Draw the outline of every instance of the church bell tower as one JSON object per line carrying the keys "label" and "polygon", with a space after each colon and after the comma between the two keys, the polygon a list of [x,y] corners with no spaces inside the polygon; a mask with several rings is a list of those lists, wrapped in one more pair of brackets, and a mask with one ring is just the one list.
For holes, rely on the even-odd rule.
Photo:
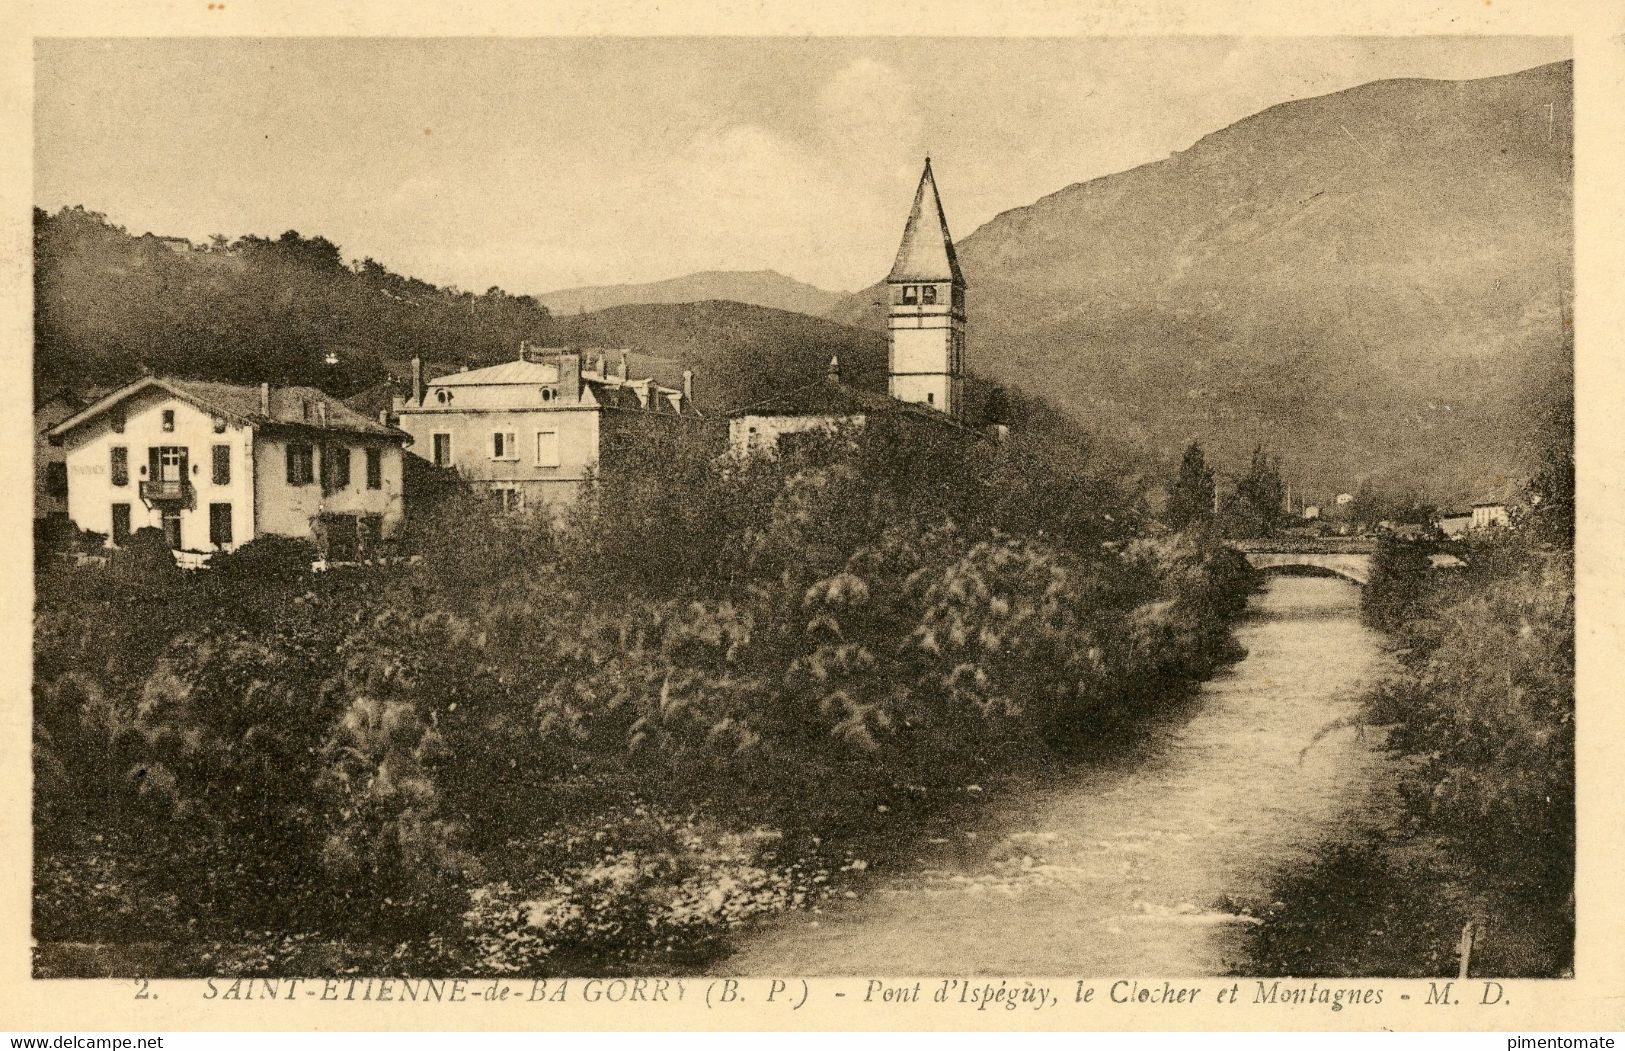
{"label": "church bell tower", "polygon": [[958,419],[963,415],[963,363],[966,319],[965,302],[966,282],[960,269],[930,164],[927,158],[895,263],[888,277],[889,393],[897,399],[926,405]]}

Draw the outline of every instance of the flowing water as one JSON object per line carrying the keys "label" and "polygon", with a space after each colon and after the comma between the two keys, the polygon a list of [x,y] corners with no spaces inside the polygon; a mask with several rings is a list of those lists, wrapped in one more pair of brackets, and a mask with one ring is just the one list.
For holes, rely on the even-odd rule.
{"label": "flowing water", "polygon": [[815,914],[794,914],[747,941],[723,968],[737,974],[872,975],[880,974],[1193,975],[1225,973],[1237,960],[1240,935],[1251,920],[1230,904],[1266,896],[1271,875],[1328,843],[1353,837],[1389,812],[1391,771],[1373,736],[1350,728],[1316,734],[1353,711],[1357,696],[1386,666],[1381,638],[1358,621],[1358,588],[1334,577],[1272,577],[1235,633],[1249,656],[1203,685],[1190,703],[1114,756],[1089,760],[1060,779],[1012,792],[974,827],[931,838],[918,864],[864,889],[861,897]]}

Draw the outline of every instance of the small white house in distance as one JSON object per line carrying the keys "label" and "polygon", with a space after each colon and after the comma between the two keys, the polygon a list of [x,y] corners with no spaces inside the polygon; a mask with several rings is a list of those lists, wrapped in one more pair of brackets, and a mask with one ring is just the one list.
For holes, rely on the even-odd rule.
{"label": "small white house in distance", "polygon": [[1441,533],[1447,537],[1456,537],[1466,532],[1473,525],[1473,516],[1471,511],[1462,512],[1452,511],[1440,515],[1437,521],[1437,525]]}
{"label": "small white house in distance", "polygon": [[1472,517],[1471,528],[1477,530],[1493,528],[1506,525],[1509,520],[1508,507],[1502,500],[1487,500],[1473,503],[1471,510]]}
{"label": "small white house in distance", "polygon": [[311,538],[327,559],[346,560],[366,556],[377,541],[394,535],[403,520],[402,447],[410,438],[400,430],[366,418],[314,388],[249,386],[148,376],[111,393],[50,429],[49,440],[66,448],[68,515],[78,528],[106,535],[116,547],[142,526],[162,527],[172,549],[205,553],[230,550],[261,536]]}

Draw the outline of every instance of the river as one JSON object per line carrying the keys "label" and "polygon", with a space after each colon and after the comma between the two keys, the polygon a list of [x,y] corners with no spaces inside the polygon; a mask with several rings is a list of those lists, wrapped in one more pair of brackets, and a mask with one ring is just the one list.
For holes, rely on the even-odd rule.
{"label": "river", "polygon": [[1178,716],[1158,721],[1135,746],[1028,787],[1005,792],[972,827],[929,838],[916,865],[880,876],[854,900],[785,918],[748,939],[721,969],[741,975],[1206,975],[1226,973],[1236,964],[1247,916],[1234,912],[1231,902],[1261,900],[1273,874],[1332,842],[1353,837],[1392,812],[1392,772],[1372,735],[1345,727],[1316,739],[1317,732],[1353,711],[1356,698],[1389,661],[1381,636],[1359,623],[1357,587],[1334,577],[1272,576],[1235,632],[1249,656],[1206,683]]}

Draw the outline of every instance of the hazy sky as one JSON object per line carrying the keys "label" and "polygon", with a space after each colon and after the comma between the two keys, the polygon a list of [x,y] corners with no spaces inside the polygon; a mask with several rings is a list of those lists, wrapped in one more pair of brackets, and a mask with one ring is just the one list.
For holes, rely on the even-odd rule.
{"label": "hazy sky", "polygon": [[1273,104],[1393,77],[1471,78],[1506,73],[1570,57],[1566,38],[1269,39],[1127,38],[1054,40],[908,39],[331,39],[44,40],[37,44],[35,201],[47,209],[81,203],[132,230],[191,236],[298,231],[332,238],[350,259],[370,255],[397,271],[470,289],[537,293],[572,285],[654,280],[702,269],[774,269],[832,289],[857,289],[884,274],[896,249],[923,155],[930,152],[955,236],[1067,185],[1162,158],[1208,133]]}

